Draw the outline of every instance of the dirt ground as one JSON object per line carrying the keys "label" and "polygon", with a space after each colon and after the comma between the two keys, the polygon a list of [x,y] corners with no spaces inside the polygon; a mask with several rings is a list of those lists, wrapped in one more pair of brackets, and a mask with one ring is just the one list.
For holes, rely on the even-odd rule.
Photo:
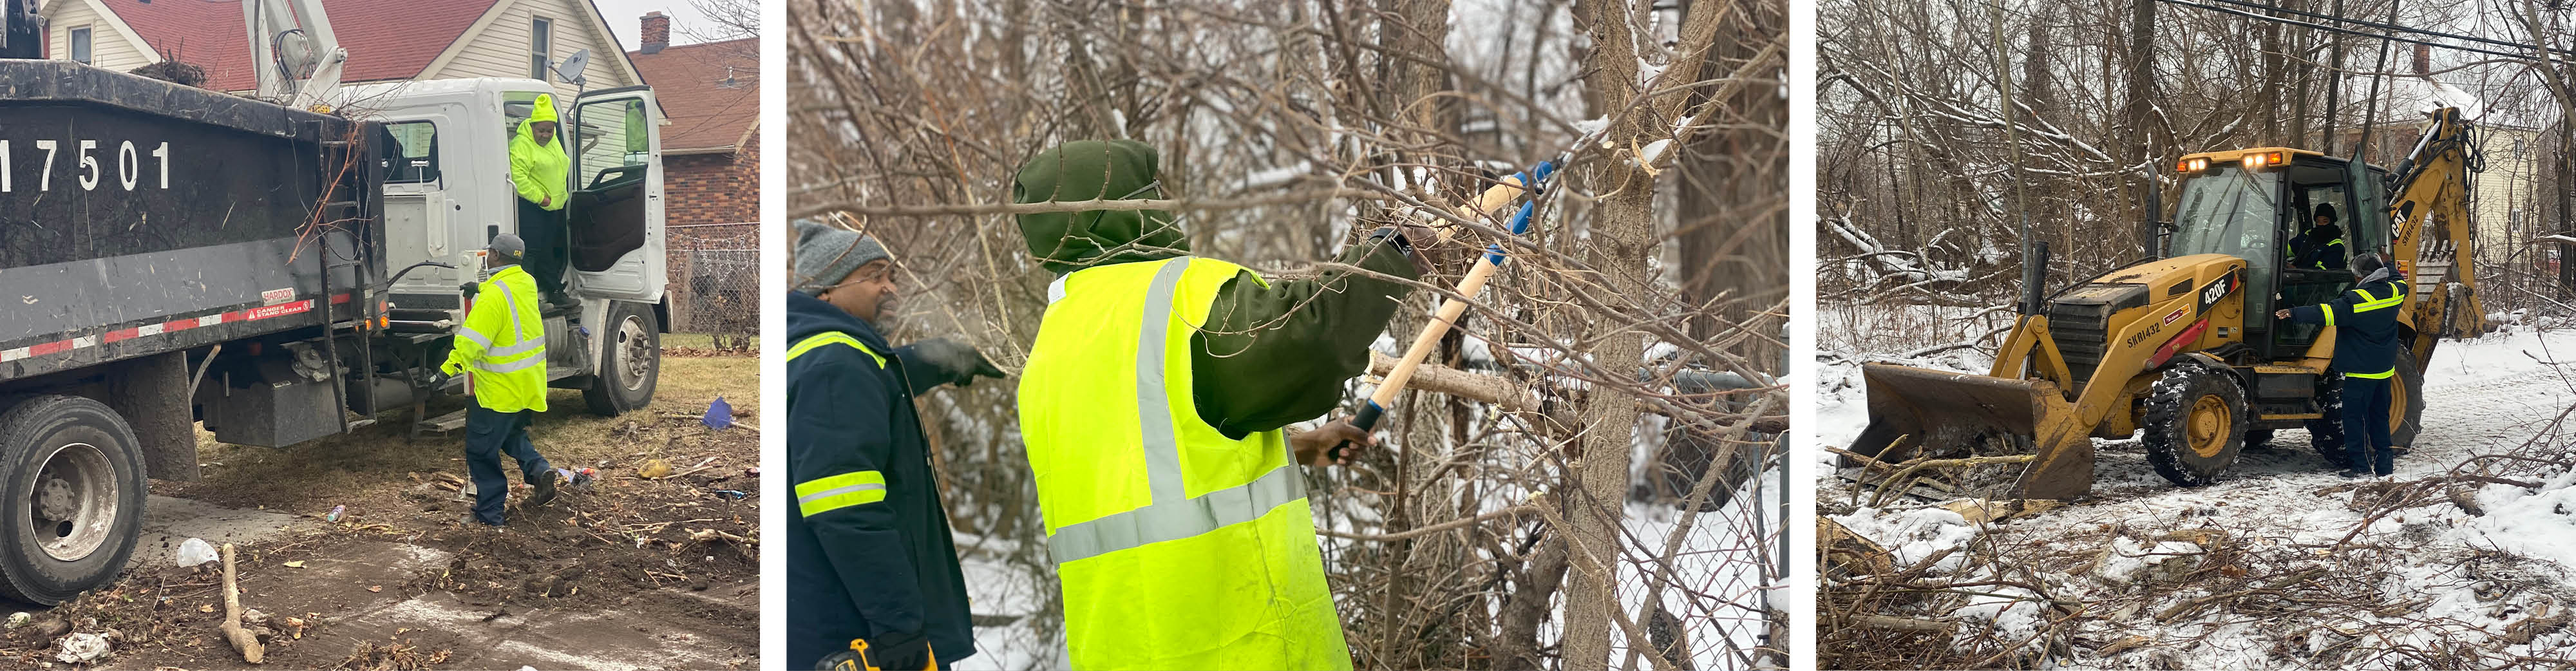
{"label": "dirt ground", "polygon": [[[408,413],[389,413],[356,434],[280,450],[202,443],[203,480],[191,483],[155,482],[147,529],[182,506],[230,513],[227,524],[253,527],[237,550],[243,606],[267,615],[266,669],[758,668],[758,364],[749,356],[666,356],[653,406],[610,419],[588,415],[577,391],[556,390],[531,432],[539,451],[557,468],[597,470],[588,487],[569,486],[548,506],[522,508],[526,485],[514,484],[504,530],[469,525],[461,431],[407,441]],[[180,533],[159,540],[148,532],[128,571],[117,581],[53,609],[0,602],[9,611],[31,611],[32,622],[0,632],[0,668],[241,668],[248,666],[216,629],[224,615],[219,564],[180,568],[172,561]],[[109,638],[114,652],[86,663],[58,662],[65,631]],[[720,394],[750,426],[713,431],[699,419]],[[638,472],[658,459],[674,474],[648,479]],[[462,407],[462,398],[431,406],[432,415]],[[335,506],[346,508],[339,521],[324,519]]]}

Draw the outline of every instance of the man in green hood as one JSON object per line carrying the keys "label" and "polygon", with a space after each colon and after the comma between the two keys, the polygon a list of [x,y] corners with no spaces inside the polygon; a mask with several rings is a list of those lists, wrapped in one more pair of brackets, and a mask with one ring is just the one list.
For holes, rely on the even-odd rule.
{"label": "man in green hood", "polygon": [[[1345,439],[1370,445],[1369,435],[1339,421],[1291,438],[1282,427],[1324,415],[1343,399],[1343,383],[1364,370],[1373,343],[1397,309],[1407,285],[1338,268],[1311,279],[1274,282],[1233,263],[1189,256],[1188,239],[1172,214],[1154,209],[1022,214],[1017,220],[1032,254],[1059,276],[1018,388],[1021,426],[1065,603],[1065,634],[1074,668],[1349,669],[1352,664],[1324,575],[1299,465],[1332,464],[1326,448]],[[1154,150],[1142,143],[1121,140],[1072,142],[1035,156],[1016,176],[1016,203],[1161,198]],[[1379,230],[1341,254],[1338,262],[1409,281],[1424,268],[1410,245],[1433,243],[1428,227],[1404,226]]]}
{"label": "man in green hood", "polygon": [[509,147],[510,178],[519,197],[518,232],[527,244],[527,258],[523,265],[547,299],[560,306],[576,302],[563,292],[564,246],[567,225],[563,211],[569,199],[569,158],[557,137],[558,115],[550,95],[541,94],[534,99],[531,115],[519,124]]}

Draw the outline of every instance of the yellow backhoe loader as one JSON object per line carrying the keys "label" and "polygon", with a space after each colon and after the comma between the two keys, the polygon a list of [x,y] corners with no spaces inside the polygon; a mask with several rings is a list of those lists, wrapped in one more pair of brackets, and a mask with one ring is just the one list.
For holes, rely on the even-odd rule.
{"label": "yellow backhoe loader", "polygon": [[2005,497],[2069,500],[2086,495],[2094,480],[2093,438],[2123,439],[2140,432],[2154,470],[2178,485],[2200,487],[2220,477],[2246,444],[2267,442],[2274,429],[2307,427],[2319,451],[2340,449],[2341,435],[2333,412],[2340,376],[2326,371],[2336,340],[2336,328],[2274,320],[2275,308],[2326,302],[2352,286],[2355,277],[2343,269],[2291,268],[2286,250],[2320,204],[2354,215],[2341,223],[2350,254],[2380,253],[2413,281],[2400,315],[2402,350],[2391,405],[2395,445],[2408,446],[2420,429],[2423,366],[2441,339],[2487,329],[2475,295],[2466,173],[2479,168],[2470,125],[2454,107],[2435,110],[2412,151],[2393,170],[2303,150],[2273,147],[2187,154],[2175,164],[2184,181],[2160,257],[2077,283],[2044,298],[2026,280],[2024,308],[1987,375],[1879,364],[1864,367],[1870,423],[1851,447],[1845,465],[1871,464],[1883,487],[1910,487],[1903,479],[1935,468],[2007,466],[2020,469]]}

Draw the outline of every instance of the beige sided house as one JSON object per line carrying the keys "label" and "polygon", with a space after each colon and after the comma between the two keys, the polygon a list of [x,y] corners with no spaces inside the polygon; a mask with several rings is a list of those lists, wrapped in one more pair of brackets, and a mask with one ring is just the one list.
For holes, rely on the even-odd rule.
{"label": "beige sided house", "polygon": [[[494,77],[546,79],[567,102],[577,88],[544,70],[540,59],[558,63],[577,50],[587,49],[591,57],[584,71],[590,90],[637,85],[645,82],[595,6],[587,0],[323,0],[338,41],[350,52],[342,83]],[[47,20],[49,58],[81,61],[121,72],[164,60],[177,60],[206,70],[206,88],[244,94],[256,89],[240,0],[46,0],[40,11]]]}

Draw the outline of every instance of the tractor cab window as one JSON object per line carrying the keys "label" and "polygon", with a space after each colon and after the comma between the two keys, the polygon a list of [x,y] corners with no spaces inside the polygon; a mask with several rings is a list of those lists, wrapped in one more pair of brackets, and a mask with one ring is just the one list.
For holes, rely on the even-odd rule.
{"label": "tractor cab window", "polygon": [[[2268,314],[2271,310],[2272,278],[2284,259],[2277,228],[2285,205],[2280,172],[2250,171],[2223,162],[2185,180],[2175,213],[2176,230],[2171,241],[2171,256],[2213,253],[2236,256],[2247,262],[2246,308],[2249,314]],[[2248,319],[2249,329],[2259,321]]]}

